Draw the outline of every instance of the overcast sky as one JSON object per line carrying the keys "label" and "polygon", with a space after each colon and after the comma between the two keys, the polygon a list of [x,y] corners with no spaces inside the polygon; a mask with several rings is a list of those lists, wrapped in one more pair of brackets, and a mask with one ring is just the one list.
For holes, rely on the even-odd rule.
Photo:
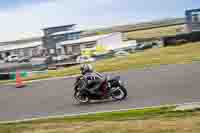
{"label": "overcast sky", "polygon": [[42,35],[41,29],[46,27],[70,24],[78,24],[79,27],[83,29],[88,29],[101,27],[105,27],[113,25],[127,24],[148,21],[165,18],[178,17],[184,17],[184,11],[187,9],[200,8],[200,0],[1,0],[0,5],[0,41],[5,41],[12,40],[29,37],[40,36]]}

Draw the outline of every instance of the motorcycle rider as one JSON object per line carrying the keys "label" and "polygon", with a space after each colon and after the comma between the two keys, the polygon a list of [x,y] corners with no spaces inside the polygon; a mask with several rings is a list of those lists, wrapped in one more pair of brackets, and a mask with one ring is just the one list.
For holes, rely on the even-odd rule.
{"label": "motorcycle rider", "polygon": [[91,64],[83,64],[80,66],[80,70],[84,80],[86,82],[86,86],[85,87],[89,89],[92,94],[102,95],[102,90],[100,90],[100,88],[102,84],[103,80],[104,82],[104,77],[99,73],[98,72],[94,72],[93,68]]}

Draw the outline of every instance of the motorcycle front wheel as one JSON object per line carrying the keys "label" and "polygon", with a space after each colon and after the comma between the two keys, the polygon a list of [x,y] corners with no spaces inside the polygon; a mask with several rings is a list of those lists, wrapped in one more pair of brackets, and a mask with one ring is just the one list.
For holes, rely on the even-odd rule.
{"label": "motorcycle front wheel", "polygon": [[78,91],[77,90],[74,94],[74,97],[79,103],[84,104],[89,103],[90,102],[90,98],[86,95],[82,94]]}
{"label": "motorcycle front wheel", "polygon": [[127,96],[127,90],[124,88],[126,87],[120,86],[113,88],[112,89],[111,97],[116,100],[122,100],[126,98]]}

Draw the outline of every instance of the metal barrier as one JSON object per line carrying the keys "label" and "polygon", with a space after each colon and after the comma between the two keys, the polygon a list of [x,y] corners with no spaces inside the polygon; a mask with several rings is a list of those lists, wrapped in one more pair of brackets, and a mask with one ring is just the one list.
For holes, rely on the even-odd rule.
{"label": "metal barrier", "polygon": [[0,73],[0,80],[9,80],[10,78],[10,74],[8,73]]}
{"label": "metal barrier", "polygon": [[[7,73],[0,73],[0,80],[15,80],[16,78],[16,72],[11,72]],[[35,71],[29,72],[25,71],[21,71],[20,74],[20,75],[22,78],[26,78],[27,77],[32,75],[30,74],[45,74],[48,72],[46,71]]]}
{"label": "metal barrier", "polygon": [[[9,72],[10,78],[11,80],[15,80],[16,78],[16,72],[11,72],[10,74]],[[27,77],[28,77],[28,72],[22,71],[24,72],[20,72],[20,76],[24,78]]]}

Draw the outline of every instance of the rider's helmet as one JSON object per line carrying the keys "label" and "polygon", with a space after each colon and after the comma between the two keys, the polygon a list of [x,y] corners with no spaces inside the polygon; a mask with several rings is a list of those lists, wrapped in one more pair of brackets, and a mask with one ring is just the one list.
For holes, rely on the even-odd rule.
{"label": "rider's helmet", "polygon": [[93,72],[93,68],[91,64],[82,64],[80,67],[81,74],[86,75],[84,74],[89,73]]}

